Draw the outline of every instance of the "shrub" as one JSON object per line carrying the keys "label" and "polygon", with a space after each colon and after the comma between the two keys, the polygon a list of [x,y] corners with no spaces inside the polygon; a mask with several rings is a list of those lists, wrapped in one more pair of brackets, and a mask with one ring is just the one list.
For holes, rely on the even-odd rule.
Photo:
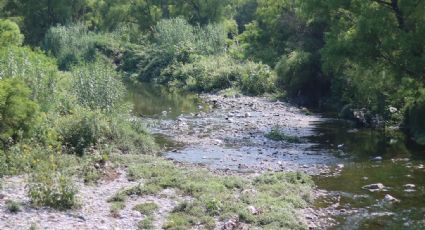
{"label": "shrub", "polygon": [[407,132],[413,139],[415,142],[421,145],[425,145],[425,121],[424,117],[425,111],[425,90],[423,89],[422,88],[420,95],[417,99],[416,101],[409,105],[405,115],[404,125]]}
{"label": "shrub", "polygon": [[25,47],[7,47],[9,48],[0,49],[0,79],[11,78],[16,78],[23,81],[31,90],[30,96],[32,100],[37,101],[42,111],[46,112],[55,105],[55,93],[59,74],[54,59],[49,58],[39,51],[33,51],[29,48]]}
{"label": "shrub", "polygon": [[98,61],[93,63],[80,66],[72,69],[72,73],[74,78],[73,87],[76,97],[80,105],[93,109],[99,109],[110,112],[115,108],[122,98],[125,89],[121,81],[121,75],[117,73],[111,65],[100,61]]}
{"label": "shrub", "polygon": [[31,203],[36,207],[46,206],[61,210],[70,209],[76,207],[77,203],[76,195],[77,191],[69,176],[59,171],[53,156],[52,154],[49,161],[41,162],[32,174],[30,178],[28,194],[31,200]]}
{"label": "shrub", "polygon": [[275,127],[277,128],[273,128],[269,133],[268,132],[265,136],[270,139],[276,141],[285,141],[291,143],[299,143],[303,141],[298,137],[296,136],[290,136],[286,134],[279,129],[279,127]]}
{"label": "shrub", "polygon": [[243,72],[240,85],[241,91],[246,94],[253,95],[259,95],[263,94],[267,92],[273,92],[274,90],[275,75],[273,71],[271,71],[269,66],[264,64],[260,64],[249,61],[241,67]]}
{"label": "shrub", "polygon": [[98,111],[90,111],[82,109],[76,113],[65,116],[60,119],[57,126],[59,135],[60,135],[63,145],[66,146],[69,151],[81,155],[83,155],[87,149],[94,146],[99,143],[103,143],[112,138],[110,135],[111,131],[108,122],[108,118]]}
{"label": "shrub", "polygon": [[93,39],[89,36],[90,34],[86,27],[81,24],[78,24],[67,27],[65,26],[59,26],[50,28],[45,37],[43,44],[44,49],[51,52],[57,59],[60,69],[70,69],[74,65],[87,61],[94,60],[95,56],[95,47]]}
{"label": "shrub", "polygon": [[99,149],[106,145],[126,153],[132,152],[145,153],[152,153],[156,151],[156,146],[153,139],[148,133],[141,123],[140,121],[129,121],[130,118],[122,115],[111,114],[107,115],[98,110],[92,111],[85,109],[80,109],[74,113],[60,118],[57,125],[57,129],[62,141],[63,145],[67,146],[68,152],[75,153],[82,155],[88,150],[92,148]]}
{"label": "shrub", "polygon": [[31,91],[22,81],[15,79],[2,79],[0,82],[0,141],[6,144],[10,140],[15,140],[19,137],[27,137],[32,130],[37,120],[38,105],[29,98]]}
{"label": "shrub", "polygon": [[319,99],[329,90],[328,81],[321,72],[320,65],[320,57],[317,55],[303,51],[296,50],[286,55],[284,55],[276,66],[276,70],[279,84],[283,89],[287,91],[289,97],[295,98],[302,104],[310,104],[314,105],[317,104]]}
{"label": "shrub", "polygon": [[18,25],[12,21],[5,19],[0,19],[0,47],[16,46],[20,46],[21,45],[23,40],[23,36],[21,33]]}
{"label": "shrub", "polygon": [[10,200],[9,199],[6,203],[6,207],[9,212],[13,213],[17,213],[21,211],[21,204],[18,202]]}
{"label": "shrub", "polygon": [[158,22],[155,28],[154,39],[157,44],[161,47],[164,47],[168,52],[177,53],[181,48],[186,49],[193,50],[193,53],[205,55],[212,54],[216,54],[222,52],[224,52],[226,43],[226,31],[223,25],[215,24],[210,24],[204,27],[190,25],[184,18],[176,18],[174,19],[165,19]]}
{"label": "shrub", "polygon": [[153,202],[145,202],[147,203],[140,204],[133,207],[133,210],[137,211],[144,215],[150,215],[152,214],[159,208],[157,204]]}
{"label": "shrub", "polygon": [[165,79],[164,81],[169,82],[173,85],[182,86],[190,90],[204,92],[218,91],[229,88],[234,87],[240,88],[245,94],[255,95],[259,95],[264,93],[273,91],[274,87],[274,74],[267,65],[259,64],[251,62],[239,62],[226,55],[222,55],[218,56],[211,56],[201,57],[191,63],[186,64],[176,63],[170,66],[162,72],[161,77]]}

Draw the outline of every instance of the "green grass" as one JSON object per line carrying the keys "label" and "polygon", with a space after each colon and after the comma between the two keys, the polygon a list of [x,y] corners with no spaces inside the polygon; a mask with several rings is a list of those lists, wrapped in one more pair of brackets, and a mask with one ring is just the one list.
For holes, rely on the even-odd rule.
{"label": "green grass", "polygon": [[156,203],[152,202],[145,202],[147,203],[140,204],[133,207],[133,210],[137,211],[144,215],[151,215],[156,211],[157,211],[159,207],[158,206]]}
{"label": "green grass", "polygon": [[119,216],[120,211],[124,209],[125,207],[125,202],[122,202],[118,201],[116,202],[112,202],[111,204],[110,211],[111,215],[115,217]]}
{"label": "green grass", "polygon": [[22,210],[21,205],[20,203],[15,201],[10,200],[6,202],[6,207],[8,211],[15,214],[21,211]]}
{"label": "green grass", "polygon": [[153,223],[154,220],[153,217],[149,216],[147,217],[138,223],[138,228],[141,230],[147,230],[152,229],[154,228]]}
{"label": "green grass", "polygon": [[301,143],[302,141],[302,139],[296,136],[292,136],[288,135],[283,132],[277,127],[274,127],[269,133],[265,134],[265,137],[272,140],[277,141],[284,141],[290,143]]}
{"label": "green grass", "polygon": [[[156,194],[165,189],[170,188],[175,189],[178,195],[191,197],[190,201],[180,203],[168,217],[163,227],[165,229],[189,229],[194,226],[206,229],[213,229],[216,225],[216,219],[224,221],[231,219],[237,219],[253,228],[276,229],[306,229],[307,227],[299,216],[297,210],[308,206],[312,199],[311,194],[313,183],[310,177],[301,173],[268,173],[252,178],[246,178],[239,176],[216,175],[204,169],[196,168],[179,167],[170,162],[157,157],[147,156],[135,156],[127,155],[115,160],[115,163],[127,165],[130,177],[135,180],[143,179],[144,183],[119,192],[120,194],[145,196],[151,194]],[[254,206],[260,212],[252,213],[248,207]]]}

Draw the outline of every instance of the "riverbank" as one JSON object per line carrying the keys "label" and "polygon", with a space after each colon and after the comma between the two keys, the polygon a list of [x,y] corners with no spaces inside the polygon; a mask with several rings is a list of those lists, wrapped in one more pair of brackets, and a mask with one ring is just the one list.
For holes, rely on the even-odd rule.
{"label": "riverbank", "polygon": [[[256,153],[249,154],[253,164],[245,164],[229,157],[229,164],[222,168],[195,162],[188,164],[183,161],[173,163],[162,158],[139,155],[113,154],[106,164],[93,165],[106,173],[91,185],[84,182],[84,178],[74,178],[79,205],[75,209],[63,212],[48,208],[34,208],[28,197],[28,179],[25,175],[3,178],[0,200],[0,229],[28,229],[33,227],[37,229],[179,229],[264,229],[277,229],[288,228],[307,229],[310,223],[304,218],[303,210],[311,205],[313,195],[311,178],[301,173],[295,173],[296,168],[313,173],[320,169],[315,165],[310,168],[308,163],[292,164],[296,161],[278,161],[275,152],[284,149],[291,149],[291,153],[285,154],[290,159],[300,159],[296,155],[304,150],[297,145],[308,147],[307,143],[288,143],[270,140],[263,136],[272,127],[279,125],[287,135],[303,137],[309,134],[309,122],[318,118],[311,116],[304,116],[302,112],[283,103],[270,102],[263,98],[227,98],[213,95],[203,97],[211,106],[209,113],[189,114],[193,123],[187,122],[185,116],[174,120],[149,119],[151,131],[158,134],[161,126],[171,128],[163,131],[176,137],[175,141],[183,143],[181,149],[171,149],[170,153],[181,154],[184,149],[196,148],[204,153],[202,158],[215,157],[216,151],[206,151],[216,148],[248,148]],[[144,210],[144,206],[154,209],[149,211]],[[223,117],[222,111],[228,111]],[[238,156],[239,161],[244,157]]]}

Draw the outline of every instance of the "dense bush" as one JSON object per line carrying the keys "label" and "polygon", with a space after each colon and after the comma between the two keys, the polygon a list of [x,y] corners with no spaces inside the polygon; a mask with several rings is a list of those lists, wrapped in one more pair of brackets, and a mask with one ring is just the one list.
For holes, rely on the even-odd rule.
{"label": "dense bush", "polygon": [[66,146],[68,152],[82,155],[92,150],[101,149],[107,146],[126,153],[132,152],[135,153],[152,153],[156,150],[154,142],[142,125],[138,122],[131,122],[128,117],[121,115],[108,114],[107,115],[99,111],[93,111],[85,109],[81,109],[72,114],[60,118],[57,125],[57,129],[61,140],[64,146]]}
{"label": "dense bush", "polygon": [[80,24],[67,27],[63,26],[53,27],[48,31],[44,40],[43,45],[46,50],[49,51],[57,58],[60,69],[70,69],[74,65],[86,61],[93,60],[95,57],[94,40],[89,36],[89,32],[86,27]]}
{"label": "dense bush", "polygon": [[70,177],[58,169],[53,156],[48,160],[40,163],[31,175],[28,190],[28,194],[31,200],[32,205],[36,207],[46,206],[61,210],[71,209],[78,205],[76,194],[77,194],[77,190]]}
{"label": "dense bush", "polygon": [[188,49],[197,54],[201,54],[205,55],[210,54],[214,54],[224,52],[226,43],[226,30],[221,24],[210,24],[204,27],[194,26],[190,25],[187,21],[181,18],[174,18],[176,19],[162,20],[155,26],[154,40],[159,46],[163,47],[168,51],[174,53],[179,51],[179,49]]}
{"label": "dense bush", "polygon": [[292,98],[296,98],[300,104],[305,104],[316,105],[320,99],[329,91],[328,80],[321,72],[320,61],[319,57],[304,51],[294,51],[286,55],[284,55],[278,63],[276,69],[279,84],[287,93]]}
{"label": "dense bush", "polygon": [[41,52],[32,50],[26,47],[8,47],[0,50],[0,79],[9,78],[16,78],[24,81],[31,90],[30,96],[33,100],[37,101],[41,108],[41,110],[45,112],[53,107],[55,100],[55,92],[59,75],[55,61],[55,60],[46,56]]}
{"label": "dense bush", "polygon": [[[96,61],[99,57],[108,59],[112,61],[116,64],[120,64],[123,54],[124,53],[129,51],[134,44],[130,44],[129,42],[132,38],[129,36],[135,36],[128,33],[134,33],[126,26],[124,26],[118,30],[111,32],[95,32],[88,30],[88,28],[82,24],[75,24],[67,26],[59,26],[50,28],[43,41],[43,47],[46,51],[51,53],[58,61],[59,68],[63,70],[69,70],[76,65],[80,65]],[[139,40],[144,40],[144,36],[139,36]]]}
{"label": "dense bush", "polygon": [[422,89],[420,95],[417,100],[410,105],[409,105],[407,110],[406,111],[404,125],[408,133],[412,137],[415,142],[421,145],[425,145],[425,121],[424,117],[425,111],[425,90]]}
{"label": "dense bush", "polygon": [[110,64],[99,61],[96,62],[79,66],[72,69],[73,81],[73,88],[78,101],[80,105],[93,109],[99,109],[110,112],[115,108],[122,98],[125,89],[121,81],[122,80],[122,76],[116,72],[114,68]]}
{"label": "dense bush", "polygon": [[9,78],[7,79],[0,79],[0,141],[5,145],[10,141],[16,140],[20,137],[27,137],[37,122],[38,115],[37,114],[39,108],[35,102],[29,99],[31,91],[21,80]]}
{"label": "dense bush", "polygon": [[186,64],[176,63],[170,66],[161,73],[161,78],[166,82],[186,88],[193,91],[206,92],[217,91],[233,87],[238,88],[246,94],[257,95],[272,91],[274,88],[274,74],[267,65],[259,64],[251,62],[240,62],[226,55],[222,55],[218,56],[211,56],[201,57],[191,63]]}
{"label": "dense bush", "polygon": [[23,40],[23,37],[17,24],[9,20],[0,19],[0,47],[17,46],[21,45]]}

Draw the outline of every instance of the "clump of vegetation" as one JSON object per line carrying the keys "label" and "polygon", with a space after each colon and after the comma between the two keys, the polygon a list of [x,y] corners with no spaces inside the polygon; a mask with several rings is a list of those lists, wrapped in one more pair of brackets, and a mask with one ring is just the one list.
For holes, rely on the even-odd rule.
{"label": "clump of vegetation", "polygon": [[37,104],[29,98],[31,91],[22,81],[15,79],[2,79],[0,82],[0,114],[1,112],[0,121],[0,141],[4,146],[13,141],[23,137],[28,137],[37,122],[39,108]]}
{"label": "clump of vegetation", "polygon": [[417,143],[421,145],[425,145],[425,119],[423,119],[423,115],[425,114],[425,90],[422,90],[419,99],[409,105],[407,110],[406,113],[404,123],[404,127],[410,135],[416,142]]}
{"label": "clump of vegetation", "polygon": [[296,136],[292,136],[288,135],[281,131],[279,127],[274,127],[269,133],[265,134],[265,137],[272,140],[277,141],[283,141],[291,143],[301,143],[302,141],[302,139]]}
{"label": "clump of vegetation", "polygon": [[139,204],[133,207],[133,210],[137,211],[144,215],[148,215],[147,216],[151,215],[159,208],[157,204],[153,202],[148,202],[140,204]]}
{"label": "clump of vegetation", "polygon": [[71,209],[78,206],[78,202],[76,196],[77,190],[73,182],[69,176],[62,172],[58,171],[56,163],[52,154],[49,161],[44,163],[43,162],[37,167],[36,171],[32,173],[30,178],[28,194],[31,200],[31,203],[36,207],[46,206],[61,210]]}
{"label": "clump of vegetation", "polygon": [[0,19],[0,47],[17,46],[21,45],[23,40],[23,35],[21,34],[19,26],[14,22],[10,20],[4,19]]}
{"label": "clump of vegetation", "polygon": [[110,212],[113,217],[118,217],[121,210],[123,210],[126,206],[124,202],[116,201],[111,203]]}
{"label": "clump of vegetation", "polygon": [[141,230],[146,230],[153,229],[154,227],[153,223],[154,221],[153,217],[149,216],[147,218],[146,216],[143,220],[138,223],[138,228]]}
{"label": "clump of vegetation", "polygon": [[12,200],[8,200],[6,203],[6,207],[8,211],[15,214],[21,211],[22,210],[21,205],[20,203]]}
{"label": "clump of vegetation", "polygon": [[182,195],[194,197],[191,201],[184,202],[174,209],[163,227],[167,229],[186,228],[200,225],[208,229],[213,229],[216,224],[215,219],[226,220],[234,218],[249,225],[267,228],[300,228],[304,226],[301,220],[297,218],[296,209],[306,207],[311,200],[311,189],[312,183],[311,178],[301,173],[273,173],[263,175],[251,180],[236,176],[218,176],[202,169],[195,169],[181,168],[168,161],[156,157],[138,156],[126,156],[116,161],[129,166],[129,176],[133,179],[144,179],[145,183],[119,192],[120,196],[138,195],[143,196],[151,193],[158,194],[162,189],[172,188]]}

